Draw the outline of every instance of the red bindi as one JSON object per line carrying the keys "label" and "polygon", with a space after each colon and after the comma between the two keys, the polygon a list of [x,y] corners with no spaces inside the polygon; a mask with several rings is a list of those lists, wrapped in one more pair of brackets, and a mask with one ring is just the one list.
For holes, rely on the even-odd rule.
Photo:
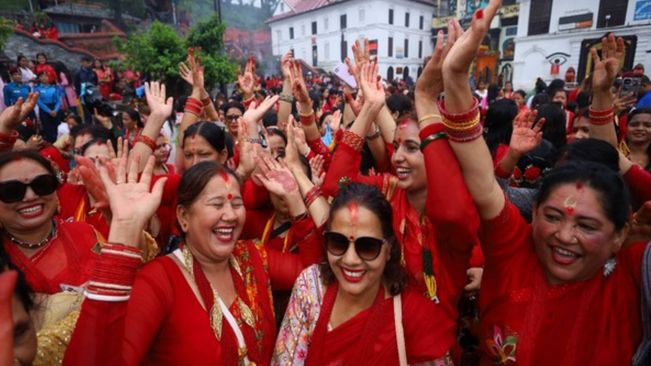
{"label": "red bindi", "polygon": [[567,214],[571,216],[572,215],[574,214],[575,210],[575,208],[570,206],[571,207],[565,207],[565,210]]}
{"label": "red bindi", "polygon": [[582,190],[584,185],[583,186],[583,182],[577,182],[576,185],[576,189],[578,190]]}
{"label": "red bindi", "polygon": [[233,199],[233,196],[230,192],[226,197],[229,201]]}
{"label": "red bindi", "polygon": [[475,14],[476,18],[478,19],[482,19],[484,14],[483,11],[483,9],[478,9]]}

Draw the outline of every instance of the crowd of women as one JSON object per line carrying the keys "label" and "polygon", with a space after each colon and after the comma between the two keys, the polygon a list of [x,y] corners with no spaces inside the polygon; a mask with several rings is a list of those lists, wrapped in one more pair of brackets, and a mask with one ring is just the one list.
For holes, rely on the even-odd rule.
{"label": "crowd of women", "polygon": [[587,122],[581,136],[568,124],[567,115],[558,104],[542,102],[523,109],[506,94],[487,104],[473,95],[468,71],[501,1],[491,0],[486,8],[476,12],[467,31],[455,19],[448,23],[447,37],[439,31],[434,52],[416,82],[412,100],[390,95],[379,80],[377,60],[369,57],[368,44],[356,42],[348,66],[358,88],[345,87],[341,104],[334,93],[313,99],[299,62],[288,52],[281,60],[283,79],[279,95],[260,96],[254,61],[238,77],[239,95],[217,108],[204,86],[202,63],[191,49],[178,71],[191,87],[173,141],[164,133],[175,104],[163,84],[153,81],[145,84],[146,106],[122,118],[145,121],[133,135],[118,132],[110,118],[97,115],[97,125],[83,125],[73,133],[74,167],[60,153],[39,151],[16,144],[19,126],[44,96],[30,92],[0,114],[0,364],[39,365],[476,365],[648,365],[651,360],[651,179],[647,163],[624,146],[651,144],[651,110],[633,109],[622,122],[614,83],[624,59],[624,41],[611,34],[603,39],[601,53],[594,52],[587,106],[578,112]]}

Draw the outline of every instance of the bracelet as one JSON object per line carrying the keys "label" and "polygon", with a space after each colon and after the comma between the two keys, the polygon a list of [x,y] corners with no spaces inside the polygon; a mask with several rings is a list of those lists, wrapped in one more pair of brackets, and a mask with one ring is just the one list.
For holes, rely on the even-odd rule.
{"label": "bracelet", "polygon": [[294,103],[295,99],[292,95],[286,94],[280,94],[279,96],[279,100],[285,102],[292,104]]}
{"label": "bracelet", "polygon": [[203,108],[203,104],[198,100],[194,98],[190,97],[188,97],[184,108],[184,112],[190,113],[195,115],[198,116],[202,113]]}
{"label": "bracelet", "polygon": [[613,113],[614,113],[614,105],[612,105],[607,109],[599,111],[595,110],[591,105],[589,108],[589,115],[592,117],[604,117]]}
{"label": "bracelet", "polygon": [[13,145],[17,139],[19,135],[17,131],[18,130],[14,130],[9,133],[0,133],[0,143],[10,144]]}
{"label": "bracelet", "polygon": [[431,143],[439,139],[447,139],[447,133],[442,131],[440,132],[434,133],[430,135],[429,135],[422,140],[420,146],[421,151],[424,151],[427,146]]}
{"label": "bracelet", "polygon": [[453,114],[449,113],[445,110],[444,101],[439,101],[439,109],[443,117],[443,124],[445,127],[449,140],[451,141],[460,143],[472,141],[482,136],[483,132],[483,127],[480,122],[481,116],[478,107],[478,103],[475,98],[471,111],[458,114]]}
{"label": "bracelet", "polygon": [[375,132],[372,134],[365,137],[368,140],[373,140],[381,136],[381,132],[379,128],[376,128]]}
{"label": "bracelet", "polygon": [[353,132],[349,130],[347,130],[343,132],[343,134],[342,143],[347,145],[357,152],[361,152],[362,149],[364,144],[364,139],[360,136]]}
{"label": "bracelet", "polygon": [[302,117],[310,117],[314,115],[314,112],[311,108],[310,112],[306,113],[302,113],[299,109],[299,116]]}
{"label": "bracelet", "polygon": [[476,98],[473,98],[473,104],[471,108],[468,112],[460,113],[450,113],[446,110],[444,105],[445,101],[443,100],[438,101],[439,110],[444,119],[448,119],[449,121],[456,122],[466,121],[471,120],[474,116],[476,112],[474,111],[478,108],[479,104]]}
{"label": "bracelet", "polygon": [[611,107],[605,110],[598,111],[593,109],[591,105],[589,108],[589,120],[590,124],[597,125],[606,125],[612,122],[614,118],[614,107],[612,104]]}
{"label": "bracelet", "polygon": [[429,114],[431,115],[427,115],[419,119],[418,122],[419,125],[423,122],[429,119],[438,119],[438,123],[442,121],[442,119],[441,115],[437,114]]}
{"label": "bracelet", "polygon": [[312,113],[308,115],[300,115],[300,117],[299,119],[301,124],[304,125],[310,125],[314,123],[315,122],[315,118],[313,113]]}
{"label": "bracelet", "polygon": [[156,142],[151,138],[145,135],[141,134],[136,138],[135,143],[136,143],[140,142],[144,144],[152,150],[152,152],[156,150]]}
{"label": "bracelet", "polygon": [[319,187],[315,185],[305,196],[304,202],[307,208],[308,207],[309,209],[309,207],[316,199],[322,195],[322,191]]}
{"label": "bracelet", "polygon": [[246,137],[248,138],[244,138],[244,142],[245,141],[249,143],[256,144],[262,144],[262,139],[260,138],[256,138]]}
{"label": "bracelet", "polygon": [[89,299],[98,301],[113,302],[119,302],[128,301],[130,296],[129,295],[121,296],[111,296],[95,294],[87,290],[85,291],[84,292],[84,296]]}

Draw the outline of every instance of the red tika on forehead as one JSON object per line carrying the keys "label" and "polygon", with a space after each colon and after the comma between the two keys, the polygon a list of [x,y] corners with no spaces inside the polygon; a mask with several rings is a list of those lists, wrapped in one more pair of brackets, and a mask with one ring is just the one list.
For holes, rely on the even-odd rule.
{"label": "red tika on forehead", "polygon": [[359,207],[357,203],[355,202],[351,202],[348,204],[348,208],[351,220],[351,224],[356,226],[359,220]]}
{"label": "red tika on forehead", "polygon": [[230,178],[228,173],[225,169],[221,169],[219,172],[220,175],[223,180],[227,183],[228,183]]}
{"label": "red tika on forehead", "polygon": [[475,14],[477,19],[482,19],[484,14],[483,13],[483,9],[478,9]]}
{"label": "red tika on forehead", "polygon": [[577,182],[576,185],[576,189],[580,191],[581,190],[582,190],[584,186],[583,182]]}

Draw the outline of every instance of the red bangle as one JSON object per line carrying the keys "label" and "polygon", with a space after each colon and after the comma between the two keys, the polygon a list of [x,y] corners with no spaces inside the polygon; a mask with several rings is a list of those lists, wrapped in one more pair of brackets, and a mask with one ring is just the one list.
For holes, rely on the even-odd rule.
{"label": "red bangle", "polygon": [[315,117],[313,113],[307,116],[300,115],[300,123],[303,125],[310,125],[314,123],[315,119]]}
{"label": "red bangle", "polygon": [[345,130],[343,134],[342,143],[347,145],[357,152],[361,152],[362,149],[364,144],[364,138],[349,130]]}
{"label": "red bangle", "polygon": [[442,116],[449,121],[455,123],[465,122],[473,119],[478,108],[479,104],[476,98],[473,98],[473,104],[469,111],[461,113],[452,113],[448,112],[445,108],[445,101],[443,100],[438,101],[439,109]]}
{"label": "red bangle", "polygon": [[152,150],[152,152],[156,150],[156,142],[151,138],[142,134],[136,138],[135,142],[141,142],[147,146]]}
{"label": "red bangle", "polygon": [[17,131],[15,130],[14,130],[9,133],[0,133],[0,142],[3,143],[9,143],[14,144],[19,135]]}
{"label": "red bangle", "polygon": [[614,113],[614,107],[612,104],[611,107],[607,109],[598,111],[592,108],[594,107],[590,106],[589,109],[589,115],[592,117],[604,117]]}
{"label": "red bangle", "polygon": [[318,197],[322,195],[322,193],[319,187],[318,186],[314,186],[306,195],[304,200],[306,207],[310,208],[309,207]]}

